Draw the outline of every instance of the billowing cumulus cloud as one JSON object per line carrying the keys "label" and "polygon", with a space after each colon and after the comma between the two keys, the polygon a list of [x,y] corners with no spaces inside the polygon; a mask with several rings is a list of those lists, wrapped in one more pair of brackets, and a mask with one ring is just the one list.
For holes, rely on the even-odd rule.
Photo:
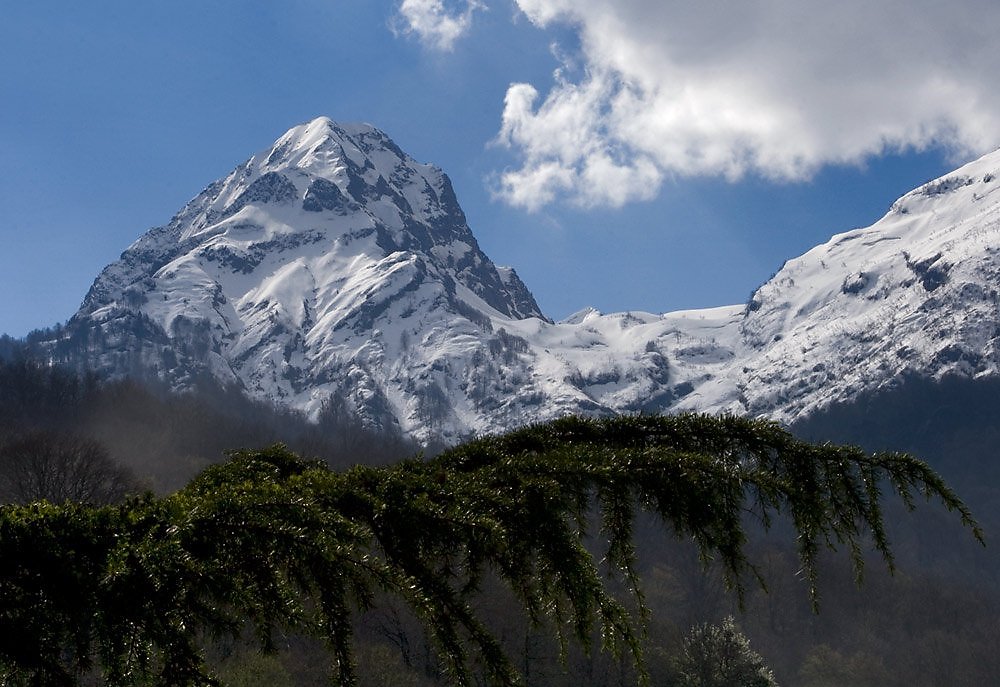
{"label": "billowing cumulus cloud", "polygon": [[422,43],[434,49],[446,51],[453,49],[455,42],[469,30],[474,12],[485,7],[476,0],[467,0],[458,7],[446,6],[443,0],[403,0],[399,7],[393,26],[395,32],[415,35]]}
{"label": "billowing cumulus cloud", "polygon": [[498,176],[498,193],[510,203],[532,209],[560,199],[583,205],[618,205],[656,195],[663,180],[672,175],[720,175],[734,179],[749,173],[780,180],[806,179],[822,165],[852,163],[889,151],[943,144],[961,154],[982,152],[1000,145],[1000,54],[993,35],[1000,22],[1000,4],[993,0],[884,0],[841,0],[835,3],[817,0],[702,0],[696,3],[671,0],[516,0],[521,10],[538,27],[570,26],[579,32],[581,69],[564,69],[547,94],[528,84],[511,84],[506,96],[498,140],[516,152],[519,165]]}

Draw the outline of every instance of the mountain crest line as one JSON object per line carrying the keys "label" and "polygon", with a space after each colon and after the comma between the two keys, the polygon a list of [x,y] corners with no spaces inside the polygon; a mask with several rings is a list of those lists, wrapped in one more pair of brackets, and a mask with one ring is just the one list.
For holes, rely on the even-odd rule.
{"label": "mountain crest line", "polygon": [[28,343],[50,360],[111,377],[155,378],[180,391],[206,376],[259,398],[314,415],[333,402],[373,427],[391,427],[422,441],[456,441],[475,433],[492,432],[572,413],[597,415],[688,410],[762,415],[789,422],[822,408],[892,384],[902,375],[983,377],[1000,374],[1000,295],[992,285],[1000,283],[1000,153],[992,153],[901,197],[874,226],[842,233],[787,263],[744,304],[661,314],[630,312],[603,314],[587,308],[558,323],[547,319],[513,268],[496,266],[479,248],[446,174],[433,165],[417,163],[375,127],[320,118],[292,128],[271,145],[204,189],[167,223],[144,234],[99,275],[69,323]]}

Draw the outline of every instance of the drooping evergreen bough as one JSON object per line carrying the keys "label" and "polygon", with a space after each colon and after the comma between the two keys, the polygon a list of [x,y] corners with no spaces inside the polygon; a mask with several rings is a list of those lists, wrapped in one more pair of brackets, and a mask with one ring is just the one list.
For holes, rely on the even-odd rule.
{"label": "drooping evergreen bough", "polygon": [[[679,537],[694,539],[704,558],[720,563],[738,594],[754,571],[744,552],[748,512],[767,525],[778,515],[791,521],[808,584],[815,595],[818,555],[823,548],[847,547],[859,576],[868,544],[893,563],[881,512],[882,489],[889,484],[911,508],[920,494],[956,511],[978,540],[983,535],[962,502],[924,462],[896,453],[867,454],[855,448],[803,443],[769,421],[689,415],[672,417],[569,418],[467,443],[429,460],[411,459],[389,467],[358,467],[339,473],[280,448],[234,453],[229,461],[209,468],[179,492],[163,498],[145,497],[109,507],[41,503],[0,509],[0,666],[9,684],[78,685],[83,674],[101,673],[106,684],[215,685],[200,648],[208,636],[253,630],[267,649],[276,629],[317,636],[328,644],[335,684],[353,685],[352,616],[382,595],[396,596],[423,622],[455,684],[471,684],[474,669],[493,685],[519,684],[518,672],[473,606],[477,586],[487,575],[505,582],[533,621],[551,627],[564,645],[575,640],[587,647],[596,630],[610,652],[632,655],[641,671],[640,640],[642,622],[606,586],[609,569],[643,602],[633,564],[632,524],[640,510],[659,518]],[[587,542],[597,528],[604,544],[603,555],[592,556]]]}

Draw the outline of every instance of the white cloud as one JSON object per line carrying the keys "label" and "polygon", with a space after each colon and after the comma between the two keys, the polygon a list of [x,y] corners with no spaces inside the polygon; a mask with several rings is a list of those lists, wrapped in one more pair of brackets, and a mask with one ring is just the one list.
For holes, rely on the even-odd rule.
{"label": "white cloud", "polygon": [[824,164],[856,163],[889,150],[945,145],[961,155],[982,152],[1000,145],[1000,56],[993,33],[1000,24],[1000,4],[992,0],[883,0],[842,0],[836,4],[821,0],[704,0],[694,3],[671,0],[516,0],[519,7],[538,27],[567,26],[579,31],[582,74],[571,81],[561,76],[544,96],[529,84],[512,84],[508,90],[498,139],[519,154],[519,167],[499,175],[498,192],[511,203],[534,210],[561,197],[579,205],[618,205],[656,195],[663,179],[671,175],[723,175],[732,179],[750,173],[787,181],[807,178]]}
{"label": "white cloud", "polygon": [[641,151],[615,150],[605,120],[604,106],[611,96],[607,79],[591,78],[580,84],[562,82],[536,110],[535,106],[539,93],[530,84],[515,84],[508,88],[499,140],[521,149],[525,163],[519,170],[507,170],[500,176],[498,193],[513,204],[535,210],[553,201],[561,194],[572,196],[578,204],[586,206],[609,205],[619,206],[631,200],[652,197],[661,182],[662,171]]}
{"label": "white cloud", "polygon": [[449,51],[453,49],[455,42],[467,32],[471,26],[474,11],[486,8],[476,0],[465,0],[460,8],[446,7],[443,0],[403,0],[399,7],[393,26],[395,32],[415,35],[423,44],[438,50]]}

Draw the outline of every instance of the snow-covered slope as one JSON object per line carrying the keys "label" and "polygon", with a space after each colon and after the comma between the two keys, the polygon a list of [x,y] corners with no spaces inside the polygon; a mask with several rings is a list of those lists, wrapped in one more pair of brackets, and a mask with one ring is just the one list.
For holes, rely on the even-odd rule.
{"label": "snow-covered slope", "polygon": [[494,431],[567,413],[660,412],[680,409],[746,412],[788,420],[851,394],[890,383],[905,369],[928,375],[997,373],[998,298],[997,229],[1000,218],[1000,155],[990,155],[903,197],[875,226],[842,234],[787,264],[744,305],[657,315],[633,312],[603,315],[589,308],[555,324],[543,316],[529,291],[511,268],[497,268],[480,250],[443,172],[409,158],[383,133],[368,125],[344,125],[322,117],[292,129],[267,149],[204,190],[165,226],[147,232],[99,275],[76,316],[42,347],[52,359],[114,375],[153,375],[180,389],[207,375],[259,397],[315,414],[328,404],[358,414],[373,425],[392,425],[422,440],[456,440],[471,433]]}
{"label": "snow-covered slope", "polygon": [[[143,235],[97,278],[80,310],[56,338],[42,344],[51,358],[111,375],[152,375],[181,390],[205,375],[243,388],[249,394],[316,414],[329,404],[358,414],[373,425],[394,425],[417,438],[450,440],[570,412],[611,412],[624,409],[662,410],[689,387],[676,380],[657,341],[671,334],[685,340],[732,318],[736,311],[713,314],[581,316],[573,323],[554,324],[547,320],[512,268],[496,268],[480,250],[443,172],[405,156],[385,134],[367,125],[343,125],[321,118],[291,129],[271,146],[205,189],[165,225]],[[692,370],[713,356],[699,352],[690,356]]]}
{"label": "snow-covered slope", "polygon": [[849,401],[858,393],[894,384],[905,372],[936,378],[950,374],[976,377],[1000,372],[1000,153],[994,152],[901,197],[881,220],[870,227],[846,232],[786,263],[776,275],[754,293],[740,326],[738,362],[700,389],[682,407],[765,414],[787,422],[835,401]]}

